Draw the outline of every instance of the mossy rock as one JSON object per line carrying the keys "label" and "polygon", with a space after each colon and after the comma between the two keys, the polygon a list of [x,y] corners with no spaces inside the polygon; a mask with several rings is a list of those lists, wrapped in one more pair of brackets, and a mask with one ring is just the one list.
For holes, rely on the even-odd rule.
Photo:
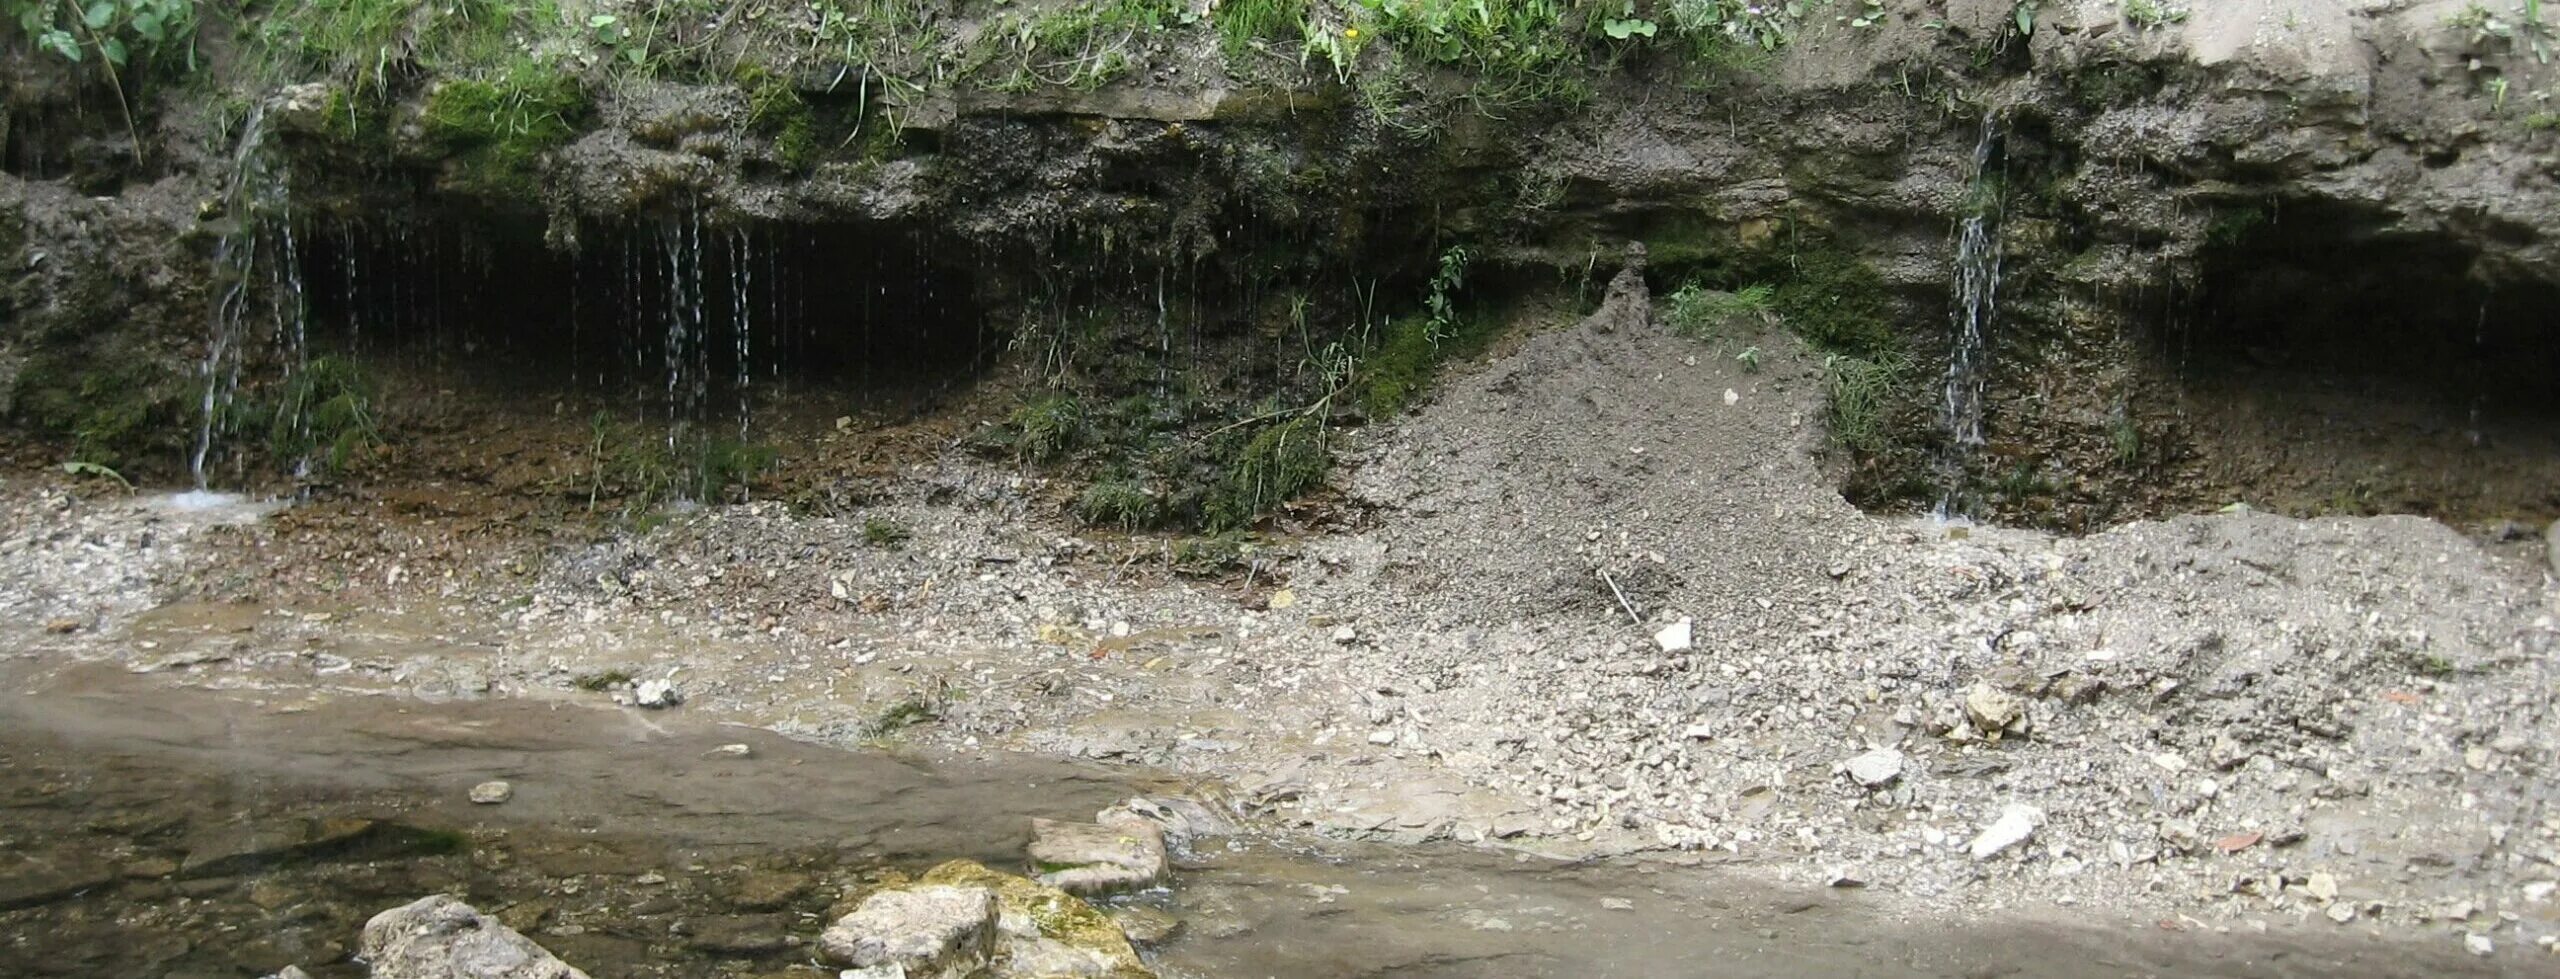
{"label": "mossy rock", "polygon": [[1155,974],[1144,966],[1119,925],[1093,906],[1063,891],[1023,877],[998,872],[973,861],[955,860],[932,868],[918,883],[986,888],[997,896],[1001,918],[998,960],[994,975],[1012,977],[1074,976],[1101,979],[1155,979]]}

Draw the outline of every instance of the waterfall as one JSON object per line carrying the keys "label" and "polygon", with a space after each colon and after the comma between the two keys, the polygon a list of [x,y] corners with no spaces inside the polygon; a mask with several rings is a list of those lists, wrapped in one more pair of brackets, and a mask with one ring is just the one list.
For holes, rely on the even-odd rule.
{"label": "waterfall", "polygon": [[[284,190],[267,168],[262,149],[266,132],[263,103],[252,106],[243,122],[224,195],[227,228],[219,239],[213,262],[217,297],[210,315],[208,349],[199,370],[204,382],[198,433],[189,461],[194,488],[200,491],[209,488],[208,465],[219,421],[235,399],[241,370],[243,327],[256,303],[257,272],[260,264],[260,207]],[[299,322],[291,328],[299,336]]]}
{"label": "waterfall", "polygon": [[1939,421],[1948,441],[1939,463],[1940,497],[1934,512],[1942,518],[1963,516],[1967,507],[1960,498],[1968,461],[1982,444],[1988,333],[1996,314],[2002,259],[2000,231],[2005,199],[2005,184],[1994,170],[2001,134],[1996,114],[1986,113],[1971,163],[1964,215],[1956,227],[1952,313],[1953,341],[1943,389]]}

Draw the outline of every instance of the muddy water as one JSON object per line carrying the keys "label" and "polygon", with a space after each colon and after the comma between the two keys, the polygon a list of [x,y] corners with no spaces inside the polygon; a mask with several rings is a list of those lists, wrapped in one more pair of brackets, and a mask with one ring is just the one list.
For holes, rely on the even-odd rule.
{"label": "muddy water", "polygon": [[[683,716],[519,701],[428,703],[382,697],[187,689],[101,667],[38,671],[21,660],[0,670],[0,976],[255,976],[294,963],[324,977],[362,976],[349,954],[364,918],[428,892],[458,892],[598,976],[826,976],[807,948],[842,893],[881,869],[970,856],[1004,868],[1017,862],[1030,816],[1079,817],[1132,792],[1209,791],[1136,774],[1005,757],[919,757],[820,748]],[[1740,884],[1715,868],[1627,862],[1569,865],[1513,854],[1454,849],[1323,846],[1248,836],[1206,843],[1182,862],[1174,889],[1136,902],[1181,922],[1154,957],[1168,976],[2286,976],[2499,974],[2487,964],[2445,949],[2316,932],[2226,936],[2143,923],[2103,929],[2014,917],[1952,927],[1896,923],[1850,891],[1782,891]],[[468,787],[491,778],[511,781],[515,797],[496,807],[469,804]]]}

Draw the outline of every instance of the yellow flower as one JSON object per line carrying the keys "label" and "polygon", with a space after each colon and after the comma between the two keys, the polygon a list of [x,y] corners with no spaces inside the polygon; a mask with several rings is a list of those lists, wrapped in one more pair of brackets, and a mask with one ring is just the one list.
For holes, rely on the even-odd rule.
{"label": "yellow flower", "polygon": [[1359,32],[1356,28],[1346,28],[1343,33],[1347,39],[1357,39],[1359,36]]}

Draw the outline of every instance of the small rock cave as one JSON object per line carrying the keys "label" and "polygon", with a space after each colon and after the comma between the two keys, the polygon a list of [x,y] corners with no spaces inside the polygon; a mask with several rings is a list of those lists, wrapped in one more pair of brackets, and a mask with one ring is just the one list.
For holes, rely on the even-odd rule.
{"label": "small rock cave", "polygon": [[580,228],[575,248],[553,248],[540,225],[434,220],[378,225],[348,221],[304,222],[290,247],[300,281],[276,283],[305,296],[307,347],[490,398],[512,391],[545,399],[575,393],[681,420],[733,417],[789,392],[817,392],[837,406],[925,405],[974,381],[1004,345],[980,307],[975,265],[967,251],[911,229],[882,226],[761,224],[727,227],[688,215],[643,222]]}
{"label": "small rock cave", "polygon": [[2384,216],[2333,203],[2286,201],[2226,212],[2213,223],[2187,325],[2165,334],[2161,352],[2179,383],[2178,421],[2197,455],[2186,474],[2202,481],[2191,489],[2295,512],[2350,513],[2409,512],[2459,521],[2560,515],[2560,281],[2488,265],[2463,231],[2411,233],[2390,229]]}

